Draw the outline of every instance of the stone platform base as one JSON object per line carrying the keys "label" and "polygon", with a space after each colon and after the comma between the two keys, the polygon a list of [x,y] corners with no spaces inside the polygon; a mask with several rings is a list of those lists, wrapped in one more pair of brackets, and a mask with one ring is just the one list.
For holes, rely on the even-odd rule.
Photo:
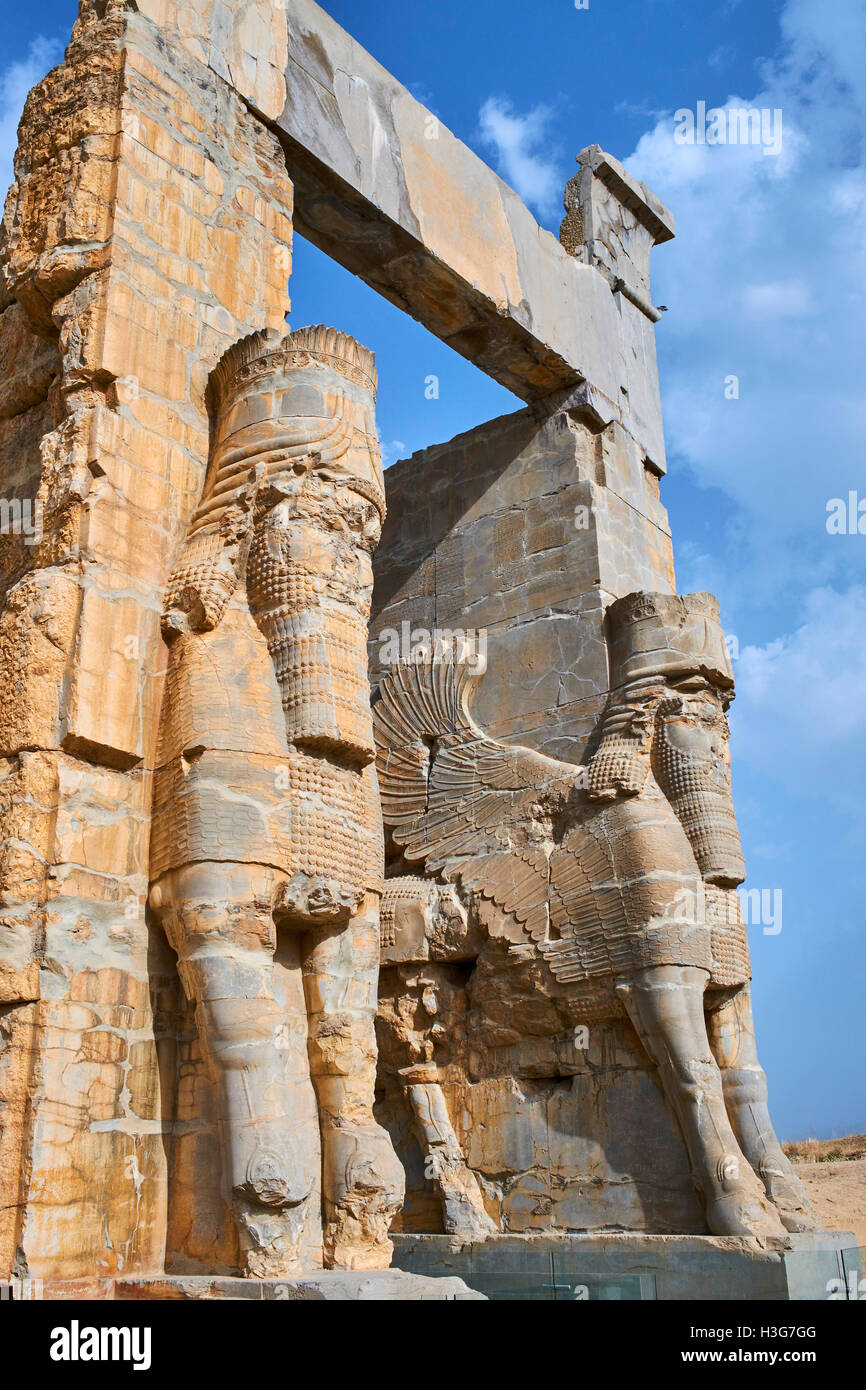
{"label": "stone platform base", "polygon": [[392,1269],[366,1272],[322,1271],[275,1280],[244,1279],[230,1276],[157,1276],[134,1278],[34,1282],[30,1287],[10,1296],[55,1301],[185,1301],[194,1300],[269,1301],[485,1301],[485,1296],[468,1288],[460,1276],[437,1277]]}
{"label": "stone platform base", "polygon": [[385,1271],[350,1272],[328,1271],[278,1280],[259,1280],[234,1278],[168,1277],[116,1283],[114,1298],[126,1300],[186,1300],[219,1299],[258,1301],[425,1301],[484,1300],[484,1296],[467,1287],[462,1278],[453,1275],[438,1277],[392,1269]]}
{"label": "stone platform base", "polygon": [[414,1273],[442,1277],[457,1275],[492,1300],[663,1300],[668,1301],[817,1300],[844,1299],[863,1277],[863,1261],[853,1234],[824,1232],[795,1236],[766,1249],[756,1241],[732,1237],[639,1235],[629,1233],[493,1236],[485,1241],[462,1245],[452,1237],[440,1235],[393,1235],[395,1267]]}

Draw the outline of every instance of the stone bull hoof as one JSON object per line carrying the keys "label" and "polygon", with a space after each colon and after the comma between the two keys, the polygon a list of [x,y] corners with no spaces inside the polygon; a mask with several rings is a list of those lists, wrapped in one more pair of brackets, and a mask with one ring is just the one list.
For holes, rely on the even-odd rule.
{"label": "stone bull hoof", "polygon": [[235,1187],[235,1194],[265,1208],[281,1209],[299,1205],[309,1197],[312,1189],[312,1183],[300,1175],[291,1173],[291,1164],[283,1160],[275,1151],[259,1150],[250,1161],[245,1182]]}
{"label": "stone bull hoof", "polygon": [[394,1249],[388,1235],[390,1224],[402,1205],[405,1193],[405,1177],[387,1132],[377,1125],[323,1130],[325,1219],[324,1242],[326,1267],[333,1269],[371,1270],[388,1268]]}
{"label": "stone bull hoof", "polygon": [[785,1228],[777,1211],[770,1203],[756,1181],[737,1180],[730,1191],[723,1191],[706,1201],[706,1221],[713,1236],[752,1236],[759,1240],[785,1240]]}
{"label": "stone bull hoof", "polygon": [[232,1202],[232,1212],[238,1227],[243,1261],[243,1273],[246,1278],[261,1279],[277,1278],[283,1275],[301,1272],[305,1266],[298,1254],[298,1245],[303,1231],[304,1219],[301,1209],[289,1209],[278,1212],[260,1207],[255,1207],[241,1199]]}
{"label": "stone bull hoof", "polygon": [[299,1249],[308,1215],[307,1205],[315,1186],[312,1174],[303,1172],[297,1155],[290,1148],[283,1154],[260,1148],[251,1156],[244,1181],[235,1185],[232,1194],[231,1208],[238,1228],[244,1263],[244,1275],[250,1278],[272,1278],[299,1271],[302,1267]]}
{"label": "stone bull hoof", "polygon": [[794,1234],[808,1233],[821,1229],[802,1184],[792,1170],[786,1171],[790,1166],[782,1153],[782,1164],[778,1165],[769,1162],[762,1164],[759,1171],[768,1197],[777,1211],[782,1222],[788,1232]]}

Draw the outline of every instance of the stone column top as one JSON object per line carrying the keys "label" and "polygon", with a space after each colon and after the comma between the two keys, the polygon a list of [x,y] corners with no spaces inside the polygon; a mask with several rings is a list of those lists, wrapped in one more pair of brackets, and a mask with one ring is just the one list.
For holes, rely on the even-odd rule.
{"label": "stone column top", "polygon": [[632,177],[621,163],[596,144],[586,147],[578,154],[577,161],[581,168],[587,169],[603,182],[619,201],[632,212],[651,234],[656,246],[676,237],[674,215],[646,185]]}

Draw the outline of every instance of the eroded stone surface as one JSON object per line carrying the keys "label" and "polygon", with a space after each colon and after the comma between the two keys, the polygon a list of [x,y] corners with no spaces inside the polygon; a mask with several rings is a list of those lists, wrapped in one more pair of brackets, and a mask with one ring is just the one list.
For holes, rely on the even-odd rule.
{"label": "eroded stone surface", "polygon": [[[388,1224],[403,1200],[402,1172],[372,1113],[376,1055],[374,1027],[383,854],[366,661],[373,550],[386,507],[374,413],[376,382],[372,354],[342,333],[320,326],[279,338],[255,334],[230,351],[214,376],[215,426],[210,469],[180,557],[168,578],[162,618],[169,659],[157,755],[150,903],[176,953],[214,1093],[222,1151],[222,1189],[239,1236],[244,1269],[253,1278],[275,1277],[322,1263],[348,1269],[383,1268],[389,1261]],[[278,929],[284,944],[277,964]]]}
{"label": "eroded stone surface", "polygon": [[[477,1238],[477,1212],[492,1217],[495,1230],[607,1226],[667,1229],[675,1184],[636,1213],[608,1161],[591,1174],[602,1191],[580,1211],[583,1180],[564,1134],[580,1132],[581,1070],[593,1087],[593,1061],[581,1058],[604,1027],[625,1020],[654,1066],[680,1131],[710,1232],[768,1240],[814,1226],[806,1196],[771,1127],[751,1019],[749,951],[736,887],[746,875],[731,798],[726,711],[734,681],[713,597],[636,593],[612,603],[606,614],[611,689],[580,767],[489,736],[472,714],[472,695],[483,674],[453,652],[400,661],[381,674],[374,713],[384,820],[393,849],[386,904],[380,1035],[386,1110],[405,1149],[407,1112],[424,1164],[423,1179],[440,1187],[444,1231]],[[438,886],[455,885],[465,925],[459,945],[438,929],[423,879],[413,894],[407,871],[417,866]],[[613,1075],[590,1091],[608,1098]],[[455,1173],[468,1200],[455,1203]],[[595,1127],[603,1146],[607,1124],[597,1116]]]}
{"label": "eroded stone surface", "polygon": [[[658,490],[664,464],[649,277],[650,249],[673,234],[669,213],[610,156],[590,146],[566,192],[561,242],[541,231],[520,200],[310,0],[83,0],[66,58],[29,96],[0,236],[0,454],[3,458],[0,611],[0,1274],[46,1279],[59,1297],[269,1297],[279,1274],[295,1298],[467,1297],[461,1286],[387,1274],[390,1223],[484,1245],[504,1232],[605,1229],[747,1232],[765,1243],[811,1220],[771,1129],[750,1016],[748,952],[734,891],[744,872],[731,802],[725,712],[732,685],[717,608],[708,594],[676,598],[669,528]],[[293,225],[532,405],[397,466],[388,477],[390,512],[374,585],[371,559],[385,514],[371,353],[335,327],[285,332]],[[405,629],[431,644],[440,628],[484,637],[475,664],[400,655]],[[369,703],[367,636],[378,706]]]}
{"label": "eroded stone surface", "polygon": [[[673,234],[671,214],[613,160],[585,151],[588,180],[569,193],[568,207],[579,204],[594,227],[602,217],[606,232],[592,231],[588,255],[573,256],[572,237],[561,243],[540,226],[518,196],[312,0],[143,0],[138,7],[144,27],[157,28],[188,57],[220,76],[280,132],[296,194],[296,221],[300,231],[524,400],[535,401],[580,387],[591,394],[607,420],[620,420],[660,471],[665,462],[648,278],[648,248]],[[611,275],[611,225],[623,246],[622,266]],[[615,206],[610,217],[601,212],[613,174]],[[79,27],[95,24],[89,0]],[[112,0],[107,9],[121,18],[123,5]]]}
{"label": "eroded stone surface", "polygon": [[2,537],[4,606],[0,627],[3,879],[0,984],[6,1022],[28,1028],[33,1050],[25,1099],[15,1083],[2,1121],[6,1171],[15,1173],[14,1203],[5,1177],[0,1202],[9,1231],[2,1254],[22,1275],[71,1277],[162,1266],[166,1244],[167,1164],[163,1130],[170,1125],[173,1083],[160,1030],[175,1009],[157,981],[177,975],[170,954],[146,917],[154,729],[165,655],[159,628],[161,589],[203,484],[210,428],[205,394],[209,373],[230,345],[249,331],[282,327],[287,301],[292,194],[278,144],[226,83],[169,46],[126,6],[85,4],[64,63],[35,88],[25,111],[0,246],[6,290],[0,328],[5,383],[1,416],[5,495],[40,506],[41,533]]}

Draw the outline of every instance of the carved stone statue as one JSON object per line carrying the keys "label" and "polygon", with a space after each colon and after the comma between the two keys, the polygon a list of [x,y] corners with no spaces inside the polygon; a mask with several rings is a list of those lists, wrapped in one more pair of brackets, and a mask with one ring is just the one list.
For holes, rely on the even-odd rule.
{"label": "carved stone statue", "polygon": [[385,507],[374,414],[375,372],[372,354],[333,328],[313,327],[280,339],[258,333],[229,351],[212,377],[213,448],[207,480],[165,598],[163,628],[169,647],[155,788],[150,901],[175,951],[217,1097],[226,1195],[238,1228],[247,1273],[264,1278],[323,1263],[350,1269],[387,1267],[392,1249],[386,1231],[402,1200],[403,1176],[387,1135],[372,1119],[376,1050],[374,1034],[383,853],[366,662],[367,625],[372,585],[371,553],[379,538]]}
{"label": "carved stone statue", "polygon": [[[567,1259],[594,1262],[607,1230],[637,1237],[623,1257],[643,1274],[669,1262],[653,1235],[694,1234],[712,1269],[715,1232],[771,1237],[812,1225],[804,1197],[772,1131],[753,1033],[746,938],[736,890],[744,871],[729,785],[726,710],[734,685],[713,600],[673,597],[674,549],[660,486],[667,467],[653,326],[651,250],[674,236],[673,214],[613,156],[594,144],[580,152],[559,240],[542,232],[519,196],[446,130],[402,86],[313,0],[82,0],[66,54],[27,97],[0,235],[0,1282],[31,1280],[50,1297],[235,1297],[236,1275],[293,1281],[301,1298],[464,1296],[426,1274],[477,1273],[539,1240],[522,1268],[550,1263],[548,1233],[581,1233]],[[332,327],[285,328],[295,230],[513,394],[524,406],[422,450],[389,470],[387,534],[372,354]],[[437,657],[387,669],[394,651],[464,638],[489,633],[494,670]],[[775,1248],[762,1261],[753,1241],[739,1261],[745,1293],[791,1283]],[[478,1261],[454,1249],[498,1234]],[[371,711],[367,636],[380,698]],[[827,1237],[836,1257],[854,1237]]]}
{"label": "carved stone statue", "polygon": [[[638,592],[613,604],[608,613],[611,692],[583,768],[488,738],[470,715],[471,693],[481,673],[445,656],[395,666],[382,679],[374,714],[384,818],[394,844],[394,879],[386,882],[384,957],[399,973],[400,986],[380,1004],[380,1031],[387,1061],[402,1076],[430,1155],[441,1149],[467,1185],[447,1129],[444,1099],[431,1094],[466,1011],[465,987],[449,962],[473,960],[484,940],[502,942],[507,958],[494,983],[475,978],[473,1002],[499,1017],[518,1007],[526,1018],[553,999],[563,1030],[627,1016],[654,1065],[680,1129],[711,1234],[767,1237],[813,1228],[807,1200],[774,1134],[767,1108],[767,1082],[757,1059],[749,993],[750,961],[737,887],[746,874],[731,795],[726,711],[733,697],[733,679],[716,602],[708,593],[683,597]],[[484,1203],[476,1182],[463,1215],[443,1186],[445,1229],[476,1235]],[[464,910],[460,922],[442,897],[456,895]],[[406,877],[420,864],[426,880]],[[414,1013],[404,1002],[414,992]]]}

